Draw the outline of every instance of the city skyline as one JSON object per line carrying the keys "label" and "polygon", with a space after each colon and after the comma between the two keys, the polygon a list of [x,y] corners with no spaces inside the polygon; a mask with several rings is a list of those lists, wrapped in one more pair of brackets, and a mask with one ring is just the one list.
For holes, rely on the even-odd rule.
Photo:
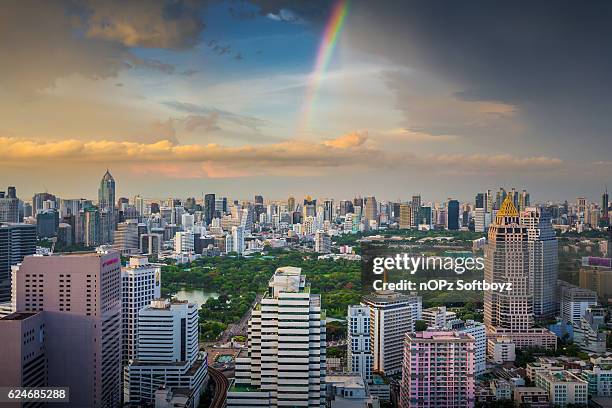
{"label": "city skyline", "polygon": [[[440,190],[464,200],[472,195],[473,185],[519,185],[553,200],[579,196],[598,197],[612,168],[607,120],[612,106],[605,93],[611,59],[599,40],[609,35],[610,5],[588,8],[569,3],[554,8],[542,1],[525,14],[520,5],[494,6],[480,1],[464,7],[390,1],[379,7],[363,0],[307,3],[289,1],[197,2],[35,2],[28,8],[10,2],[2,16],[0,50],[10,57],[0,70],[1,114],[0,138],[4,154],[0,169],[0,184],[17,186],[27,194],[48,190],[67,196],[95,196],[95,187],[83,188],[78,182],[110,168],[120,183],[117,193],[138,192],[144,196],[187,195],[191,192],[226,191],[227,195],[244,197],[257,193],[278,198],[315,192],[320,196],[368,194],[395,199],[403,191],[417,191],[435,199]],[[512,29],[517,26],[525,28],[521,36]]]}

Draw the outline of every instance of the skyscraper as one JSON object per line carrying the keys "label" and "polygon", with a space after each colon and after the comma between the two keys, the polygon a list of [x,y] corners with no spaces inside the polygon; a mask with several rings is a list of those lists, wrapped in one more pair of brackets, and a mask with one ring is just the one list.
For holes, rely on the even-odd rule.
{"label": "skyscraper", "polygon": [[602,214],[602,222],[604,227],[606,227],[610,225],[609,220],[609,197],[608,192],[606,187],[605,191],[602,195],[602,202],[601,206]]}
{"label": "skyscraper", "polygon": [[422,310],[422,303],[421,298],[415,295],[409,295],[393,292],[377,292],[364,296],[361,303],[370,309],[370,335],[372,344],[373,362],[373,370],[388,375],[399,373],[402,365],[404,336],[406,332],[414,330],[414,323],[421,318]]}
{"label": "skyscraper", "polygon": [[188,389],[187,394],[190,401],[187,406],[197,407],[207,373],[206,353],[199,352],[199,321],[197,305],[186,301],[171,301],[158,299],[139,311],[137,337],[137,359],[128,366],[127,385],[124,391],[124,400],[133,404],[154,403],[156,391],[161,387],[171,387]]}
{"label": "skyscraper", "polygon": [[37,212],[43,210],[43,203],[46,201],[56,201],[56,197],[52,194],[45,192],[43,193],[38,193],[34,194],[32,201],[32,209],[33,211],[32,216],[36,216]]}
{"label": "skyscraper", "polygon": [[19,200],[16,196],[16,192],[15,187],[8,187],[8,193],[0,192],[0,223],[15,223],[19,222]]}
{"label": "skyscraper", "polygon": [[[521,218],[510,196],[507,196],[497,214],[495,221],[489,226],[488,235],[488,241],[485,251],[485,281],[489,283],[502,283],[511,284],[511,289],[504,291],[484,291],[484,320],[490,339],[500,334],[511,338],[518,348],[531,346],[556,347],[556,337],[549,330],[534,328],[535,283],[536,279],[533,275],[534,271],[530,264],[537,258],[534,249],[538,246],[533,241],[530,245],[529,237],[534,235],[534,231],[530,231],[529,226],[521,223]],[[542,302],[549,297],[543,291]],[[541,262],[548,264],[550,260],[541,258]],[[555,290],[554,286],[546,290]]]}
{"label": "skyscraper", "polygon": [[399,408],[424,408],[441,407],[470,408],[474,406],[474,339],[465,333],[446,331],[435,330],[406,334],[403,357],[403,365],[399,404]]}
{"label": "skyscraper", "polygon": [[419,218],[419,214],[421,210],[421,196],[419,195],[414,195],[413,197],[412,195],[411,206],[412,217],[411,224],[412,222],[412,227],[417,227],[418,225],[421,221]]}
{"label": "skyscraper", "polygon": [[413,225],[412,218],[412,206],[408,204],[400,204],[399,223],[400,230],[401,229],[408,229],[412,227]]}
{"label": "skyscraper", "polygon": [[205,221],[207,225],[210,225],[212,221],[215,217],[216,205],[215,194],[211,193],[212,194],[206,194],[204,198]]}
{"label": "skyscraper", "polygon": [[13,269],[13,302],[17,312],[44,312],[46,350],[48,358],[48,370],[49,386],[70,387],[70,402],[72,406],[93,407],[118,407],[121,401],[121,265],[119,253],[113,251],[106,253],[90,253],[74,255],[30,256],[24,258],[22,264]]}
{"label": "skyscraper", "polygon": [[529,258],[529,271],[530,279],[533,279],[533,289],[534,317],[539,320],[553,318],[557,308],[555,300],[558,274],[558,245],[555,232],[548,214],[543,208],[530,207],[521,213],[520,224],[527,226],[527,242]]}
{"label": "skyscraper", "polygon": [[373,356],[371,348],[370,327],[370,308],[358,305],[349,305],[347,317],[347,359],[348,371],[352,373],[359,373],[364,380],[372,380],[372,375]]}
{"label": "skyscraper", "polygon": [[131,360],[136,359],[138,319],[139,311],[150,304],[153,300],[161,297],[161,265],[157,264],[150,264],[146,256],[135,256],[130,258],[128,266],[122,268],[121,272],[122,290],[122,334],[123,342],[122,363],[124,366]]}
{"label": "skyscraper", "polygon": [[376,199],[374,196],[370,196],[365,198],[365,218],[369,221],[373,220],[377,221],[378,219],[378,208]]}
{"label": "skyscraper", "polygon": [[325,407],[325,319],[322,313],[320,295],[310,293],[300,268],[284,267],[277,269],[270,281],[268,292],[255,308],[249,321],[248,338],[248,349],[240,353],[236,360],[235,382],[236,386],[228,392],[227,407],[234,408],[257,407]]}
{"label": "skyscraper", "polygon": [[295,198],[292,196],[290,196],[287,201],[287,209],[290,213],[291,212],[295,211]]}
{"label": "skyscraper", "polygon": [[36,226],[28,224],[2,224],[0,227],[0,302],[11,301],[11,266],[16,265],[22,261],[24,257],[36,253]]}
{"label": "skyscraper", "polygon": [[447,228],[450,230],[459,230],[459,201],[455,200],[449,200],[447,206]]}
{"label": "skyscraper", "polygon": [[115,180],[107,169],[100,183],[98,191],[98,205],[100,217],[100,243],[105,244],[112,243],[114,237],[115,221]]}

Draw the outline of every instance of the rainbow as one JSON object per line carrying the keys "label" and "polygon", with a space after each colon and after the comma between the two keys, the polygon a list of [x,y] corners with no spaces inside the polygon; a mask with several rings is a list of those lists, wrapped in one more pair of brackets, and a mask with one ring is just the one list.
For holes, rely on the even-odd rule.
{"label": "rainbow", "polygon": [[314,68],[310,75],[306,92],[302,108],[300,130],[307,130],[309,125],[312,109],[314,105],[321,80],[330,61],[344,24],[348,12],[349,0],[338,0],[334,6],[331,14],[327,22],[319,47]]}

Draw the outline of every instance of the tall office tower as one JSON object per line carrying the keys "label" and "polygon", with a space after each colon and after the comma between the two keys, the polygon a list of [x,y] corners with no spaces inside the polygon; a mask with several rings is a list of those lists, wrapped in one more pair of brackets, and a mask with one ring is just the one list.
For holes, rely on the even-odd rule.
{"label": "tall office tower", "polygon": [[96,206],[90,206],[83,209],[80,215],[83,232],[83,242],[85,246],[94,247],[100,244],[102,235],[101,228],[100,212]]}
{"label": "tall office tower", "polygon": [[17,312],[44,312],[45,323],[49,386],[70,387],[70,406],[91,407],[118,407],[121,400],[121,265],[119,253],[112,251],[107,253],[91,253],[75,255],[58,255],[42,257],[27,256],[20,265],[13,268],[13,303]]}
{"label": "tall office tower", "polygon": [[38,193],[34,194],[32,201],[32,207],[33,211],[32,216],[36,216],[36,212],[43,210],[43,203],[46,201],[56,201],[56,197],[52,194],[50,194],[46,192],[42,193]]}
{"label": "tall office tower", "polygon": [[187,231],[180,231],[175,233],[174,242],[174,252],[178,254],[185,253],[193,253],[194,249],[194,233]]}
{"label": "tall office tower", "polygon": [[474,345],[474,374],[477,376],[483,374],[486,369],[486,357],[487,347],[486,328],[483,323],[471,320],[464,321],[451,321],[447,323],[447,328],[461,333],[465,333],[473,336],[475,340]]}
{"label": "tall office tower", "polygon": [[322,230],[317,230],[315,234],[315,252],[323,254],[327,254],[331,253],[331,237],[326,233]]}
{"label": "tall office tower", "polygon": [[373,195],[364,199],[365,209],[365,217],[368,221],[373,220],[378,220],[378,208],[376,199]]}
{"label": "tall office tower", "polygon": [[144,254],[157,256],[162,250],[163,234],[153,233],[149,234],[148,233],[140,235],[140,251]]}
{"label": "tall office tower", "polygon": [[425,331],[414,333],[406,333],[403,364],[399,403],[399,408],[428,408],[439,407],[470,408],[474,406],[475,400],[474,361],[474,340],[469,334],[450,331]]}
{"label": "tall office tower", "polygon": [[606,227],[610,225],[609,218],[609,197],[608,192],[606,187],[605,191],[602,195],[602,202],[601,206],[602,216],[602,224],[605,228]]}
{"label": "tall office tower", "polygon": [[[538,269],[543,275],[541,282],[548,280],[551,260],[546,257],[552,256],[547,247],[537,241],[537,233],[534,228],[522,223],[519,214],[510,197],[507,196],[498,212],[494,223],[489,226],[488,235],[488,242],[485,248],[485,281],[489,283],[511,283],[511,291],[484,291],[484,321],[491,338],[498,336],[511,337],[518,348],[533,346],[556,347],[556,339],[552,333],[544,329],[534,328],[535,277],[534,272]],[[548,290],[555,290],[556,284],[556,274],[554,286],[541,291],[539,298],[541,310],[548,310],[548,300],[552,301],[552,296],[548,296]],[[539,239],[547,242],[550,238],[544,226],[534,222],[542,229]],[[531,263],[541,262],[544,266],[531,266]]]}
{"label": "tall office tower", "polygon": [[129,220],[117,224],[117,228],[114,234],[114,240],[113,248],[120,252],[124,256],[130,255],[138,252],[140,247],[138,225],[137,220]]}
{"label": "tall office tower", "polygon": [[540,320],[554,317],[557,307],[555,300],[558,274],[558,244],[555,231],[553,230],[551,220],[547,212],[542,208],[536,208],[530,207],[521,213],[520,224],[527,227],[527,237],[529,256],[529,274],[533,282],[533,289],[534,317]]}
{"label": "tall office tower", "polygon": [[115,205],[115,180],[107,169],[103,177],[102,177],[98,191],[98,205],[101,210],[108,208],[114,211]]}
{"label": "tall office tower", "polygon": [[316,206],[317,200],[312,198],[311,196],[308,196],[304,199],[303,204],[303,217],[305,218],[310,216],[315,217],[316,215]]}
{"label": "tall office tower", "polygon": [[421,222],[418,218],[421,210],[421,196],[419,195],[413,195],[411,201],[412,219],[411,221],[412,227],[416,227]]}
{"label": "tall office tower", "polygon": [[150,404],[155,402],[155,392],[161,387],[186,388],[189,402],[184,406],[197,407],[207,374],[206,353],[199,351],[199,328],[198,305],[184,301],[171,301],[158,299],[139,311],[138,320],[136,359],[128,367],[123,400],[132,404]]}
{"label": "tall office tower", "polygon": [[21,263],[25,256],[31,255],[36,253],[36,226],[27,224],[0,224],[0,302],[6,302],[11,300],[11,266]]}
{"label": "tall office tower", "polygon": [[518,207],[519,211],[523,211],[529,207],[530,205],[530,195],[527,191],[523,189],[521,193],[519,194],[518,203]]}
{"label": "tall office tower", "polygon": [[15,223],[19,222],[19,200],[16,196],[16,192],[15,187],[9,187],[6,195],[4,191],[0,192],[0,223]]}
{"label": "tall office tower", "polygon": [[476,197],[475,198],[475,208],[486,208],[485,203],[485,194],[483,193],[477,193]]}
{"label": "tall office tower", "polygon": [[324,201],[324,217],[323,217],[325,221],[333,221],[335,217],[334,201],[330,199]]}
{"label": "tall office tower", "polygon": [[130,258],[128,266],[121,268],[122,294],[122,337],[123,341],[122,358],[122,363],[124,366],[131,360],[136,360],[136,356],[138,320],[138,314],[140,310],[149,305],[153,300],[161,298],[161,265],[157,264],[151,264],[146,256],[134,256]]}
{"label": "tall office tower", "polygon": [[210,225],[212,221],[215,217],[216,207],[216,203],[215,194],[210,193],[212,194],[206,194],[204,198],[204,207],[205,221],[207,225]]}
{"label": "tall office tower", "polygon": [[596,306],[598,303],[597,293],[589,289],[581,288],[564,281],[558,281],[558,297],[560,304],[559,311],[561,320],[566,323],[570,323],[575,327],[579,325],[587,309],[592,306]]}
{"label": "tall office tower", "polygon": [[364,199],[360,197],[355,197],[353,200],[353,207],[357,207],[362,208],[364,207]]}
{"label": "tall office tower", "polygon": [[259,407],[325,407],[326,331],[324,314],[321,309],[321,295],[311,293],[300,268],[290,267],[277,268],[270,281],[268,292],[254,309],[249,321],[248,336],[248,349],[240,353],[236,359],[235,386],[228,392],[227,407],[234,408]]}
{"label": "tall office tower", "polygon": [[414,330],[414,323],[422,317],[422,301],[419,296],[402,294],[394,292],[376,292],[369,295],[363,296],[362,305],[370,308],[370,335],[372,344],[373,362],[373,370],[387,375],[391,375],[401,372],[404,336],[406,332]]}
{"label": "tall office tower", "polygon": [[399,217],[399,228],[402,229],[407,229],[411,228],[413,224],[412,219],[412,206],[409,204],[400,204]]}
{"label": "tall office tower", "polygon": [[372,379],[373,354],[372,356],[370,333],[370,308],[358,305],[349,305],[347,317],[347,353],[348,371],[352,373],[359,373],[365,381]]}
{"label": "tall office tower", "polygon": [[57,236],[57,232],[59,227],[59,213],[54,210],[45,210],[37,213],[36,218],[37,236],[40,238],[49,238]]}
{"label": "tall office tower", "polygon": [[417,226],[420,225],[424,225],[431,226],[432,224],[432,208],[429,206],[420,206],[418,214],[416,220]]}
{"label": "tall office tower", "polygon": [[459,201],[455,200],[449,200],[447,204],[447,228],[450,230],[459,230]]}
{"label": "tall office tower", "polygon": [[341,216],[345,216],[346,214],[353,213],[354,209],[353,208],[353,204],[351,201],[347,200],[342,200],[340,203],[340,214]]}
{"label": "tall office tower", "polygon": [[287,201],[287,210],[290,212],[292,212],[296,210],[295,204],[296,206],[295,198],[292,196],[290,196]]}
{"label": "tall office tower", "polygon": [[502,187],[500,187],[500,189],[496,194],[495,207],[496,209],[500,209],[507,195],[507,194],[506,190]]}
{"label": "tall office tower", "polygon": [[244,228],[241,226],[233,226],[232,229],[232,247],[233,251],[239,254],[244,253],[245,249]]}

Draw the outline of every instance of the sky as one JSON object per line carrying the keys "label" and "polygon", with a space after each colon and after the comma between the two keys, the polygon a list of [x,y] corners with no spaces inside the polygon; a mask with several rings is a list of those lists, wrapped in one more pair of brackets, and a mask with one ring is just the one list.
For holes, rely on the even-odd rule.
{"label": "sky", "polygon": [[374,194],[380,199],[406,199],[416,192],[431,200],[472,199],[476,192],[503,187],[529,190],[534,200],[573,200],[580,195],[596,201],[612,176],[611,96],[612,82],[612,3],[601,1],[402,1],[236,0],[226,1],[154,0],[88,0],[26,1],[7,0],[0,15],[0,191],[13,184],[22,198],[45,190],[65,198],[95,197],[100,178],[108,167],[116,179],[118,196],[185,197],[211,192],[243,200],[259,193],[270,199],[307,195],[342,199]]}

